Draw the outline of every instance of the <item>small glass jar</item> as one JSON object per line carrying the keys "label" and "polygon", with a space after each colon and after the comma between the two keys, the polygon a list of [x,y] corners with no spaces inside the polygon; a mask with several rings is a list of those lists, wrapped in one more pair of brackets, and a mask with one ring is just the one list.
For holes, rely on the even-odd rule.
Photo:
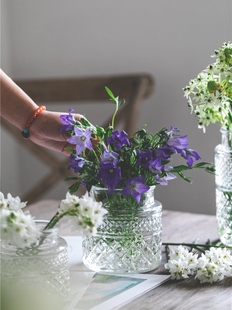
{"label": "small glass jar", "polygon": [[66,297],[69,292],[69,272],[68,263],[67,244],[65,240],[58,235],[59,229],[58,225],[51,229],[42,231],[48,222],[46,221],[36,221],[36,225],[41,229],[42,234],[37,243],[33,244],[29,247],[19,248],[1,241],[1,250],[0,254],[1,262],[1,280],[4,291],[16,292],[23,295],[23,290],[27,290],[27,294],[35,294],[35,292],[42,292],[42,294],[51,296],[55,298]]}
{"label": "small glass jar", "polygon": [[83,261],[86,267],[96,272],[111,273],[141,273],[150,271],[156,268],[160,265],[161,261],[162,233],[162,206],[160,202],[154,199],[154,191],[155,185],[145,193],[141,195],[140,203],[137,203],[133,197],[120,194],[120,190],[116,190],[112,195],[108,195],[108,189],[93,187],[92,191],[97,201],[102,201],[104,206],[108,211],[104,218],[103,224],[98,227],[96,236],[86,236],[83,242]]}
{"label": "small glass jar", "polygon": [[215,165],[216,171],[215,175],[216,191],[216,214],[218,226],[218,232],[222,243],[229,246],[232,246],[232,131],[229,131],[224,128],[220,129],[222,135],[221,144],[217,145],[215,149]]}

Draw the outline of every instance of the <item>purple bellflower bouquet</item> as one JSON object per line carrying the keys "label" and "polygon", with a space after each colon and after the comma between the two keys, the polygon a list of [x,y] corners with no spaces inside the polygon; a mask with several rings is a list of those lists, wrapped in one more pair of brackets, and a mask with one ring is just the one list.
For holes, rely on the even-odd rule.
{"label": "purple bellflower bouquet", "polygon": [[[74,118],[72,108],[67,115],[61,115],[61,120],[64,125],[59,130],[67,132],[70,136],[67,141],[75,146],[66,149],[71,151],[70,162],[68,169],[73,169],[75,174],[65,179],[75,181],[69,188],[71,194],[76,192],[81,184],[89,192],[93,186],[108,189],[108,199],[117,190],[121,195],[125,196],[129,204],[135,204],[140,202],[141,195],[146,192],[152,186],[159,185],[167,185],[169,180],[175,179],[178,176],[191,183],[191,179],[184,175],[183,171],[199,168],[212,173],[214,172],[214,166],[207,162],[194,163],[201,159],[199,153],[189,147],[189,143],[186,135],[180,135],[180,130],[173,127],[161,129],[158,133],[153,134],[144,127],[136,132],[130,138],[124,130],[119,131],[114,129],[114,120],[119,107],[125,102],[114,95],[110,89],[105,87],[107,93],[115,106],[115,111],[112,118],[112,123],[105,129],[99,126],[93,126],[85,117],[79,121]],[[173,155],[179,155],[184,159],[185,163],[177,166],[170,165]],[[106,203],[110,206],[110,198]]]}

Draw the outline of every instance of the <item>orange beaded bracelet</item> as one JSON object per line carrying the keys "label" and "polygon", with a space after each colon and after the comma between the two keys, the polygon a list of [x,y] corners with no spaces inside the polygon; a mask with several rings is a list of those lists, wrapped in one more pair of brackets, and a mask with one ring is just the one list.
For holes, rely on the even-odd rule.
{"label": "orange beaded bracelet", "polygon": [[30,135],[29,130],[30,127],[35,118],[43,111],[47,109],[46,108],[45,106],[41,106],[37,108],[31,116],[26,123],[24,128],[23,129],[21,133],[24,139],[28,139]]}

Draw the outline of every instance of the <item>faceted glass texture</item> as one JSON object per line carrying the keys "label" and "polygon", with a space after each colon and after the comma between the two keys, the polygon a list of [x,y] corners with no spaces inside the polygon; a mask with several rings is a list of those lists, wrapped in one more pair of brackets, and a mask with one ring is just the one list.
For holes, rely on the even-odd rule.
{"label": "faceted glass texture", "polygon": [[215,149],[215,164],[216,172],[215,176],[216,190],[216,211],[217,217],[218,231],[220,238],[221,242],[228,246],[232,246],[232,131],[228,131],[221,127],[222,138],[222,142]]}
{"label": "faceted glass texture", "polygon": [[151,271],[159,266],[161,262],[162,230],[162,204],[154,199],[154,186],[150,190],[142,195],[139,205],[133,197],[123,196],[117,191],[111,196],[107,196],[107,189],[103,189],[94,187],[93,190],[96,200],[102,200],[103,202],[106,197],[110,199],[109,206],[103,224],[98,228],[96,236],[86,237],[83,242],[83,262],[88,268],[97,272],[112,273],[139,273]]}
{"label": "faceted glass texture", "polygon": [[[69,290],[69,274],[68,263],[67,244],[65,240],[58,236],[58,227],[43,231],[40,241],[41,243],[30,245],[32,247],[20,248],[1,242],[1,250],[0,254],[1,262],[1,280],[4,291],[15,292],[23,294],[23,290],[27,290],[27,294],[34,294],[38,291],[42,295],[47,295],[53,298],[67,297]],[[36,221],[38,226],[39,224],[42,229],[45,225],[45,221]]]}

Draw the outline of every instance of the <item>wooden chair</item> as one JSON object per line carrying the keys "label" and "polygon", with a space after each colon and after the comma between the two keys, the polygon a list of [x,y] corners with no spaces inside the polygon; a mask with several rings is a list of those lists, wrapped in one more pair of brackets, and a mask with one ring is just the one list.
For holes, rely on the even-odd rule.
{"label": "wooden chair", "polygon": [[[109,98],[105,90],[105,86],[109,87],[115,95],[119,95],[121,99],[125,99],[125,103],[119,110],[115,122],[116,129],[120,124],[130,137],[135,130],[142,106],[142,102],[153,92],[154,84],[153,78],[148,74],[132,74],[130,75],[102,76],[79,78],[63,78],[49,79],[27,80],[21,80],[15,81],[37,104],[54,103],[67,103],[72,101],[77,104],[81,102],[90,102],[96,104],[103,101],[109,103]],[[61,159],[54,155],[54,152],[39,146],[27,140],[25,146],[47,166],[49,173],[34,185],[26,194],[21,197],[22,201],[28,201],[28,203],[32,203],[40,199],[43,194],[48,191],[58,182],[65,179],[66,176],[70,175],[70,170],[67,169],[70,160],[65,156]],[[20,140],[22,139],[20,131],[2,118],[2,125],[15,139]],[[111,119],[104,120],[101,126],[106,127],[110,122]]]}

